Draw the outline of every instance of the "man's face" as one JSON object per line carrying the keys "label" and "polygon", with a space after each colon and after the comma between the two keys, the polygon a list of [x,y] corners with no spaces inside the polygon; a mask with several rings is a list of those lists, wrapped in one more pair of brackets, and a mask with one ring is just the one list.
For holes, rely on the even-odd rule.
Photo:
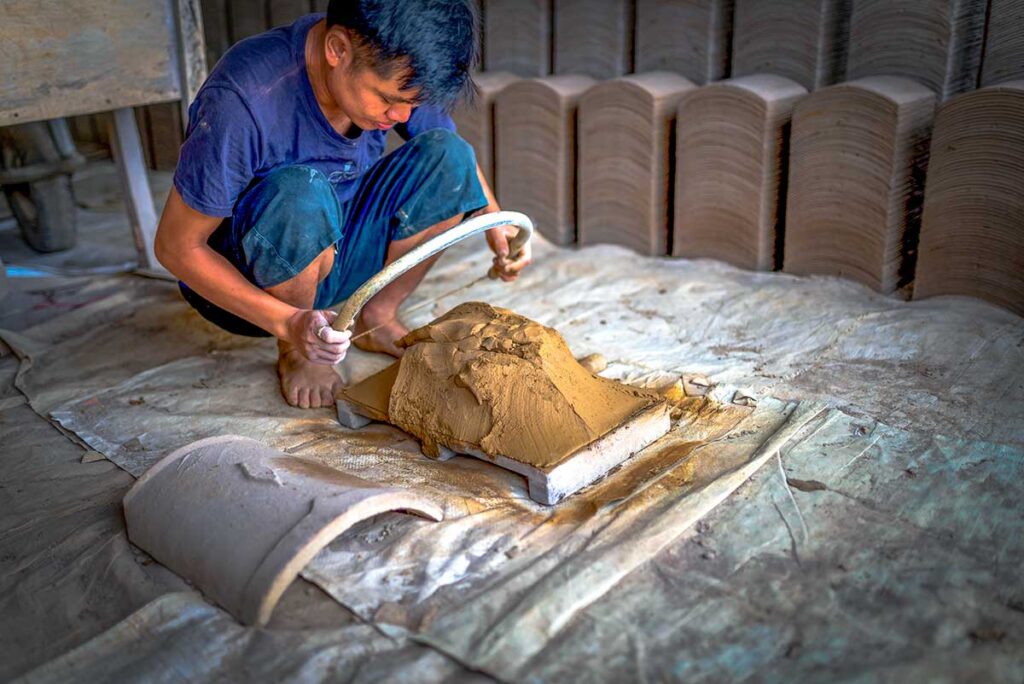
{"label": "man's face", "polygon": [[[351,57],[351,53],[345,56],[344,51],[352,49],[351,43],[339,41],[328,45],[329,63],[333,61],[327,79],[327,87],[336,104],[356,126],[364,130],[387,130],[397,124],[407,122],[417,102],[418,89],[401,90],[405,74],[401,68],[395,69],[390,77],[382,78],[373,67],[357,63]],[[332,47],[336,51],[331,55]]]}

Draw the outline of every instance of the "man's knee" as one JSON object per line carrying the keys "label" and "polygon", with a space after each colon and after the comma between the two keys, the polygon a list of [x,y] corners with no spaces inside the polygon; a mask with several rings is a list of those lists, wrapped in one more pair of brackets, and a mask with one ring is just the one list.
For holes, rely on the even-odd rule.
{"label": "man's knee", "polygon": [[340,209],[331,183],[323,173],[311,167],[297,165],[282,167],[270,173],[252,188],[240,204],[234,220],[240,224],[242,251],[254,283],[264,289],[294,278],[312,264],[324,259],[324,252],[340,238]]}
{"label": "man's knee", "polygon": [[301,165],[282,166],[268,174],[260,183],[263,194],[301,205],[315,204],[319,201],[325,201],[333,198],[333,189],[329,180],[322,172],[312,167]]}
{"label": "man's knee", "polygon": [[445,129],[439,128],[420,133],[405,144],[412,146],[410,151],[419,156],[438,160],[458,168],[463,168],[467,166],[475,166],[475,154],[471,145],[455,133]]}

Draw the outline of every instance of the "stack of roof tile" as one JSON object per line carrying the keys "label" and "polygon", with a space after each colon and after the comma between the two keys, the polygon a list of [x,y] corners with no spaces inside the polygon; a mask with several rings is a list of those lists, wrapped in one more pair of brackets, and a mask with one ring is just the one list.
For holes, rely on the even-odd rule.
{"label": "stack of roof tile", "polygon": [[505,72],[485,72],[474,75],[481,94],[474,102],[462,104],[452,112],[452,117],[456,125],[459,135],[473,146],[477,160],[488,182],[493,188],[495,183],[494,144],[493,134],[494,126],[494,101],[498,94],[505,88],[519,79],[515,75]]}
{"label": "stack of roof tile", "polygon": [[919,224],[922,184],[936,99],[932,91],[909,79],[882,76],[866,78],[818,90],[798,103],[793,116],[784,251],[784,270],[795,273],[836,275],[851,278],[884,293],[892,292],[910,279],[908,254],[914,247]]}
{"label": "stack of roof tile", "polygon": [[888,75],[912,78],[936,92],[941,100],[976,87],[980,71],[985,29],[987,0],[855,0],[851,19],[847,77],[851,79],[880,75]]}
{"label": "stack of roof tile", "polygon": [[673,72],[652,72],[602,82],[587,92],[581,100],[579,110],[579,218],[578,233],[581,244],[612,243],[626,246],[642,254],[663,255],[667,254],[669,234],[669,203],[672,148],[670,142],[679,98],[694,86],[692,82]]}
{"label": "stack of roof tile", "polygon": [[551,0],[483,0],[484,26],[484,66],[486,71],[507,71],[522,77],[533,77],[549,75],[551,68]]}
{"label": "stack of roof tile", "polygon": [[686,93],[680,102],[677,121],[676,184],[673,256],[716,258],[748,269],[771,270],[782,263],[777,249],[782,225],[781,197],[788,129],[794,107],[807,91],[800,84],[781,76],[765,74],[746,76],[707,85]]}
{"label": "stack of roof tile", "polygon": [[595,82],[588,76],[566,75],[524,80],[510,85],[497,97],[495,109],[495,131],[498,187],[497,191],[503,205],[530,216],[538,230],[549,240],[562,246],[576,242],[576,132],[577,109],[580,98]]}
{"label": "stack of roof tile", "polygon": [[632,71],[633,34],[632,15],[632,3],[626,0],[553,0],[555,34],[552,72],[559,74],[581,74],[600,79],[613,78]]}
{"label": "stack of roof tile", "polygon": [[986,88],[954,98],[941,107],[936,119],[926,190],[914,292],[915,298],[946,294],[968,295],[985,299],[1024,316],[1024,79]]}
{"label": "stack of roof tile", "polygon": [[843,80],[846,59],[845,54],[849,33],[850,0],[736,0],[734,21],[732,65],[731,74],[735,76],[764,73],[772,73],[790,78],[810,90],[836,83]]}
{"label": "stack of roof tile", "polygon": [[675,71],[698,85],[727,76],[729,65],[729,42],[732,29],[733,0],[636,0],[636,20],[635,71],[640,72],[663,70]]}

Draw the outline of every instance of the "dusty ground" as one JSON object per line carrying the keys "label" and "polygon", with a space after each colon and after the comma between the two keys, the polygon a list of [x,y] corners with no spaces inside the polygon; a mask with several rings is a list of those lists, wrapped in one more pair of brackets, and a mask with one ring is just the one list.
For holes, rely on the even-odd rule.
{"label": "dusty ground", "polygon": [[[608,351],[618,376],[636,380],[651,374],[701,370],[721,384],[758,394],[829,402],[845,411],[830,414],[829,424],[766,466],[712,513],[543,639],[543,648],[516,669],[517,679],[536,681],[1023,681],[1024,677],[1024,516],[1020,502],[1024,493],[1024,320],[967,300],[903,305],[844,283],[753,275],[705,262],[674,266],[599,250],[545,253],[519,294],[487,289],[482,296],[560,328],[576,352]],[[13,384],[19,361],[7,353],[0,366],[0,681],[22,674],[85,643],[157,598],[189,587],[127,543],[119,503],[133,477],[76,442],[31,408]],[[511,677],[506,671],[481,674],[416,633],[398,633],[347,610],[312,583],[300,580],[289,590],[267,630],[246,630],[198,599],[169,597],[146,613],[130,642],[138,658],[118,673],[121,680],[181,679],[459,681]],[[0,220],[0,255],[7,263],[55,271],[45,278],[14,278],[16,290],[0,306],[0,330],[51,333],[65,343],[97,322],[74,318],[110,297],[139,302],[172,312],[174,320],[138,323],[150,336],[168,336],[172,326],[200,325],[177,301],[172,285],[92,271],[117,269],[133,258],[130,236],[110,184],[110,169],[93,165],[77,183],[82,204],[81,246],[69,253],[40,257],[22,246],[10,221]],[[62,387],[58,377],[37,389],[43,403],[106,387],[143,369],[119,368],[115,338],[107,347],[82,350],[83,359],[110,359],[103,372]],[[469,278],[454,265],[427,286],[439,292]],[[214,351],[232,348],[232,341],[197,333]],[[92,650],[110,660],[126,659],[124,647]],[[97,656],[75,662],[81,672],[98,674]],[[613,278],[616,259],[629,277]],[[154,178],[158,197],[169,179]],[[665,299],[686,300],[673,309]]]}

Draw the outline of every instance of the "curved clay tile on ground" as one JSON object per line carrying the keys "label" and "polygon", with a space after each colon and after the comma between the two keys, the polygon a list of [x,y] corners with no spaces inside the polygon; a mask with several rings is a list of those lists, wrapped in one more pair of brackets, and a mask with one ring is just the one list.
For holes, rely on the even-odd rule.
{"label": "curved clay tile on ground", "polygon": [[383,512],[405,510],[436,521],[443,519],[442,510],[426,498],[402,489],[383,487],[318,463],[272,449],[248,437],[222,436],[197,441],[167,455],[140,478],[123,499],[129,540],[190,583],[245,624],[265,625],[286,588],[320,550],[354,524]]}

